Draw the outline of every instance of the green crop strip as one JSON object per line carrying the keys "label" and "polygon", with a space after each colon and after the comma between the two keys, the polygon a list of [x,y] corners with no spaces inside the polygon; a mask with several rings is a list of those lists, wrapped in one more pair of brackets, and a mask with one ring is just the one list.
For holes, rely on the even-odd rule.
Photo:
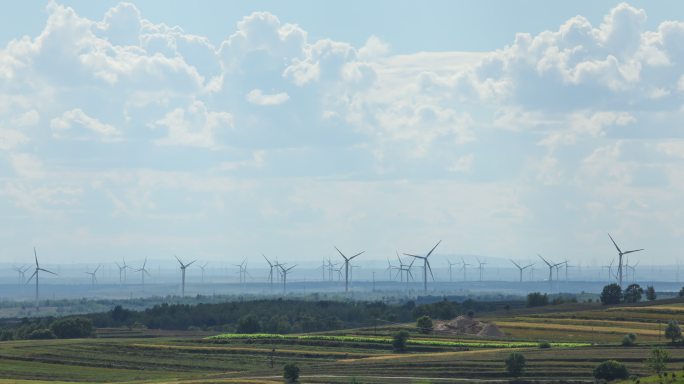
{"label": "green crop strip", "polygon": [[[377,343],[392,344],[392,338],[374,337],[342,336],[310,335],[293,335],[271,334],[259,333],[257,334],[223,334],[209,337],[206,339],[219,340],[266,340],[270,339],[289,340],[301,340],[322,341],[345,342]],[[460,341],[449,341],[410,339],[406,342],[410,345],[416,345],[446,347],[462,347],[485,348],[525,348],[538,346],[537,342],[484,342]],[[592,344],[586,343],[555,342],[549,344],[553,347],[560,347],[564,348],[589,346]]]}

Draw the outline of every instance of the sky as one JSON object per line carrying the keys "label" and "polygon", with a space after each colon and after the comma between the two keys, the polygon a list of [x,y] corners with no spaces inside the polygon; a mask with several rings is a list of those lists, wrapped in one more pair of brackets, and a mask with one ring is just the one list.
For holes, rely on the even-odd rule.
{"label": "sky", "polygon": [[645,264],[666,264],[681,259],[684,183],[684,2],[413,1],[328,1],[160,2],[24,1],[0,14],[0,264],[30,261],[34,245],[45,262],[101,262],[177,256],[230,262],[265,255],[312,262],[336,255],[333,245],[350,254],[365,250],[364,258],[380,260],[399,252],[426,252],[441,238],[437,254],[467,254],[531,260],[539,253],[555,259],[602,266],[616,255],[608,231],[624,249],[647,248],[637,257]]}

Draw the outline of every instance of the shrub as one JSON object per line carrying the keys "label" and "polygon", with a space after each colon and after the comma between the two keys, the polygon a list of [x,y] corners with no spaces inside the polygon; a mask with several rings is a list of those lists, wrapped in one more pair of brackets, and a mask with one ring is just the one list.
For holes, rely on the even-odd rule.
{"label": "shrub", "polygon": [[540,349],[544,349],[551,348],[551,344],[547,341],[543,341],[539,342],[538,346]]}
{"label": "shrub", "polygon": [[635,303],[640,301],[643,293],[643,289],[637,284],[631,284],[624,290],[623,294],[623,298],[624,302],[629,303]]}
{"label": "shrub", "polygon": [[300,369],[297,365],[293,363],[289,363],[284,366],[283,371],[283,376],[285,380],[289,383],[296,383],[298,380],[300,373]]}
{"label": "shrub", "polygon": [[682,333],[681,329],[676,320],[670,320],[667,325],[666,329],[665,330],[665,337],[671,339],[672,343],[681,338],[682,334]]}
{"label": "shrub", "polygon": [[684,287],[682,287],[679,292],[678,296],[680,297],[684,297]]}
{"label": "shrub", "polygon": [[433,328],[433,323],[430,317],[426,315],[424,315],[417,319],[416,325],[419,331],[420,332],[424,334],[428,334],[432,332]]}
{"label": "shrub", "polygon": [[657,297],[656,292],[653,286],[648,286],[646,290],[646,296],[647,300],[652,301],[656,299]]}
{"label": "shrub", "polygon": [[646,361],[646,366],[657,374],[659,375],[665,370],[667,362],[669,359],[669,353],[665,350],[661,348],[653,348],[650,355]]}
{"label": "shrub", "polygon": [[593,373],[594,377],[598,380],[605,380],[607,381],[619,379],[627,379],[629,375],[627,368],[621,363],[617,361],[613,360],[608,360],[601,363],[595,367]]}
{"label": "shrub", "polygon": [[539,292],[532,292],[527,295],[527,307],[533,307],[544,306],[548,305],[548,296]]}
{"label": "shrub", "polygon": [[506,358],[505,363],[507,372],[512,376],[516,377],[520,376],[523,372],[525,368],[526,363],[525,358],[522,354],[517,352],[513,352]]}
{"label": "shrub", "polygon": [[636,343],[636,335],[633,333],[629,333],[623,337],[621,344],[623,346],[634,346]]}
{"label": "shrub", "polygon": [[71,318],[64,318],[56,320],[49,326],[51,330],[57,338],[82,338],[91,336],[93,329],[93,325],[90,319],[79,317],[75,317]]}
{"label": "shrub", "polygon": [[622,297],[622,291],[620,285],[613,283],[605,286],[604,287],[600,296],[601,303],[604,305],[619,304]]}
{"label": "shrub", "polygon": [[29,339],[54,339],[55,337],[54,333],[49,329],[45,328],[40,328],[31,332],[28,336]]}
{"label": "shrub", "polygon": [[405,330],[402,330],[394,334],[392,341],[393,350],[396,352],[402,352],[406,351],[406,347],[407,341],[409,337],[409,333]]}

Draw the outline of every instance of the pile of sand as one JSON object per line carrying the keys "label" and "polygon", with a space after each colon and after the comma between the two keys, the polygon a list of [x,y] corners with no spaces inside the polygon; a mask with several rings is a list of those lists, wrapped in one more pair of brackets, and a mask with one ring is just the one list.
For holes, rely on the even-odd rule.
{"label": "pile of sand", "polygon": [[447,321],[436,321],[433,328],[438,331],[446,331],[455,332],[456,334],[475,335],[485,337],[501,337],[505,334],[493,323],[487,323],[465,316],[459,316],[454,319]]}

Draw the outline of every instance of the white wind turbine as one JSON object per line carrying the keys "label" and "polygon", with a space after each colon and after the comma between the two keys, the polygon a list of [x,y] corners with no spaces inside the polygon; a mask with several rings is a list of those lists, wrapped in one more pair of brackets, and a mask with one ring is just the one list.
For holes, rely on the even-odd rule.
{"label": "white wind turbine", "polygon": [[34,246],[34,254],[35,262],[36,266],[33,274],[29,278],[26,283],[28,284],[35,276],[35,281],[36,285],[35,292],[36,310],[39,310],[39,272],[41,271],[55,275],[57,275],[56,273],[40,267],[38,262],[36,249]]}

